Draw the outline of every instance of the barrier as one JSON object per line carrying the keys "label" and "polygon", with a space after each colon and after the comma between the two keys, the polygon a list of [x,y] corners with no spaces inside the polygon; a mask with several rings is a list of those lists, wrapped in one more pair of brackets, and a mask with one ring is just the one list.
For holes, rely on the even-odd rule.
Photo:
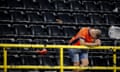
{"label": "barrier", "polygon": [[[82,69],[97,70],[113,70],[113,72],[117,72],[117,70],[120,70],[120,67],[117,67],[116,64],[116,56],[117,58],[116,54],[116,50],[119,49],[120,49],[120,46],[90,46],[92,47],[84,46],[78,46],[64,45],[48,45],[34,44],[0,44],[0,47],[3,48],[4,61],[3,65],[0,65],[0,68],[5,70],[3,71],[6,72],[7,72],[8,69],[60,69],[60,72],[64,72],[64,69]],[[39,66],[35,65],[37,66],[27,65],[17,65],[13,66],[15,65],[10,66],[12,65],[7,65],[7,49],[5,48],[56,48],[60,49],[60,66]],[[64,61],[63,56],[63,49],[64,49],[67,48],[74,48],[89,49],[112,49],[113,51],[113,64],[114,62],[113,66],[93,66],[89,67],[91,66],[85,67],[71,66],[65,66],[63,65]]]}

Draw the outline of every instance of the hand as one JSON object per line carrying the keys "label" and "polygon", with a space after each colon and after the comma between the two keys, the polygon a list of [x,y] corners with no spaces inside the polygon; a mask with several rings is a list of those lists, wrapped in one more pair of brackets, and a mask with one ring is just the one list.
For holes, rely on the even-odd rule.
{"label": "hand", "polygon": [[101,40],[100,39],[96,39],[95,41],[96,45],[100,45],[99,46],[101,45]]}

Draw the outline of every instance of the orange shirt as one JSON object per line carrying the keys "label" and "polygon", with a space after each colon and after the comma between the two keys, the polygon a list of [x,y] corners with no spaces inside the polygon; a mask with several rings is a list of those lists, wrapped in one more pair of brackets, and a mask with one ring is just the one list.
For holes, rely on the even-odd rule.
{"label": "orange shirt", "polygon": [[80,38],[85,40],[85,42],[91,43],[95,40],[90,36],[89,29],[91,28],[87,27],[82,27],[84,28],[81,28],[79,32],[69,40],[69,43],[73,45],[80,45]]}

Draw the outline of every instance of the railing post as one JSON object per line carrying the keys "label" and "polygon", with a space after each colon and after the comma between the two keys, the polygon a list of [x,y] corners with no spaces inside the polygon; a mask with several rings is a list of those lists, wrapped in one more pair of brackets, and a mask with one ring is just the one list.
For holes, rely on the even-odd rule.
{"label": "railing post", "polygon": [[63,54],[63,48],[60,48],[60,72],[64,72],[63,67],[63,63],[64,59]]}
{"label": "railing post", "polygon": [[113,47],[113,65],[114,63],[113,68],[114,68],[113,72],[117,72],[116,69],[116,58],[117,60],[116,55],[116,49],[117,48]]}
{"label": "railing post", "polygon": [[3,48],[3,52],[4,58],[4,72],[7,72],[7,52],[6,48]]}

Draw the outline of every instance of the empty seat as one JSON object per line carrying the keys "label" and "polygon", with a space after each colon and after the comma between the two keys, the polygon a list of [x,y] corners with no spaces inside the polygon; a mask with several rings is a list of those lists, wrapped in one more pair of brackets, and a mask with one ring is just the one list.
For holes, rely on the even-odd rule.
{"label": "empty seat", "polygon": [[52,4],[50,0],[37,0],[38,4],[39,3],[41,11],[42,10],[54,10],[55,9],[54,4]]}
{"label": "empty seat", "polygon": [[[23,9],[24,8],[24,3],[23,0],[12,0],[12,1],[11,0],[5,0],[7,2],[8,6],[13,9],[14,8],[14,9]],[[3,0],[4,1],[4,0]]]}
{"label": "empty seat", "polygon": [[23,38],[19,38],[15,40],[15,43],[20,44],[31,44],[32,43],[32,39],[23,39],[25,38],[21,39]]}
{"label": "empty seat", "polygon": [[56,58],[55,55],[49,55],[51,54],[47,55],[43,57],[42,56],[43,65],[52,66],[57,66],[59,64],[57,60],[60,58]]}
{"label": "empty seat", "polygon": [[53,23],[57,21],[56,20],[55,13],[51,12],[53,13],[48,12],[46,13],[42,13],[42,16],[44,16],[44,21],[47,22]]}
{"label": "empty seat", "polygon": [[[58,70],[45,70],[42,72],[61,72]],[[41,71],[41,70],[40,69],[40,71]]]}
{"label": "empty seat", "polygon": [[48,39],[34,39],[33,38],[32,43],[37,44],[47,44],[48,43]]}
{"label": "empty seat", "polygon": [[68,3],[61,0],[56,0],[58,1],[54,0],[53,3],[54,1],[55,9],[58,10],[62,11],[69,10],[70,10],[70,5]]}
{"label": "empty seat", "polygon": [[79,24],[80,22],[80,24],[91,23],[91,21],[89,17],[90,16],[85,15],[87,14],[81,13],[76,13],[74,14],[73,15],[74,19],[75,17],[75,22]]}
{"label": "empty seat", "polygon": [[92,1],[86,1],[82,3],[86,6],[86,10],[94,12],[96,11],[100,11],[100,4],[99,6],[96,2]]}
{"label": "empty seat", "polygon": [[49,32],[49,35],[53,37],[60,37],[64,36],[63,30],[62,30],[60,26],[48,25],[47,28]]}
{"label": "empty seat", "polygon": [[1,12],[0,10],[0,21],[11,21],[11,17],[10,13],[6,10],[2,10]]}
{"label": "empty seat", "polygon": [[93,62],[93,66],[109,66],[108,59],[102,56],[95,56],[93,57],[92,58]]}
{"label": "empty seat", "polygon": [[33,9],[34,10],[35,9],[39,9],[40,7],[39,3],[35,0],[23,0],[24,4],[26,9]]}
{"label": "empty seat", "polygon": [[110,2],[111,1],[100,1],[99,3],[101,7],[101,11],[111,11],[115,8],[114,7]]}
{"label": "empty seat", "polygon": [[49,39],[48,44],[61,45],[63,45],[65,43],[64,40],[58,39],[53,40],[55,39],[51,40],[50,41]]}
{"label": "empty seat", "polygon": [[6,0],[0,0],[0,8],[8,8],[8,5]]}
{"label": "empty seat", "polygon": [[13,16],[13,21],[16,22],[28,22],[28,15],[27,17],[26,12],[22,11],[18,11],[20,12],[11,12],[12,18]]}
{"label": "empty seat", "polygon": [[49,36],[47,28],[46,28],[42,25],[32,25],[30,26],[32,30],[32,34],[36,37],[42,37]]}
{"label": "empty seat", "polygon": [[[0,65],[3,65],[3,56],[4,55],[0,54]],[[1,72],[1,71],[0,70],[0,72]]]}
{"label": "empty seat", "polygon": [[41,72],[38,70],[23,70],[26,72]]}
{"label": "empty seat", "polygon": [[0,38],[0,43],[14,43],[15,41],[15,39],[13,38]]}
{"label": "empty seat", "polygon": [[92,23],[95,25],[99,24],[100,25],[105,24],[106,23],[106,19],[104,18],[105,17],[100,14],[92,14],[90,15],[89,15],[92,20]]}
{"label": "empty seat", "polygon": [[117,72],[120,72],[118,69]]}
{"label": "empty seat", "polygon": [[32,32],[30,28],[26,25],[22,25],[16,24],[12,26],[15,28],[17,36],[20,37],[18,36],[22,37],[29,36],[27,37],[31,36],[30,37],[32,36]]}
{"label": "empty seat", "polygon": [[114,46],[114,42],[112,41],[102,41],[102,45],[105,46]]}
{"label": "empty seat", "polygon": [[108,14],[104,15],[104,16],[108,25],[109,23],[110,25],[113,24],[117,24],[118,20],[117,18],[119,18],[114,14]]}
{"label": "empty seat", "polygon": [[40,65],[38,57],[35,55],[22,55],[22,59],[24,60],[23,64],[26,65]]}
{"label": "empty seat", "polygon": [[73,65],[72,61],[70,57],[66,55],[64,55],[64,66],[72,66]]}
{"label": "empty seat", "polygon": [[65,34],[66,37],[70,37],[74,36],[77,32],[76,27],[67,26],[63,26],[63,30]]}
{"label": "empty seat", "polygon": [[120,9],[120,2],[116,2],[114,3],[115,7],[116,8]]}
{"label": "empty seat", "polygon": [[115,46],[120,46],[120,40],[116,40],[114,43]]}
{"label": "empty seat", "polygon": [[100,29],[102,31],[101,38],[105,39],[106,37],[106,39],[109,38],[108,33],[108,27],[103,26],[105,27],[101,26],[101,28],[99,25],[98,29]]}
{"label": "empty seat", "polygon": [[80,11],[78,10],[83,11],[87,10],[86,9],[85,5],[79,1],[75,0],[77,1],[71,1],[73,0],[70,1],[71,9],[74,11]]}
{"label": "empty seat", "polygon": [[23,65],[22,59],[20,55],[16,54],[12,55],[14,54],[6,56],[8,57],[7,60],[7,64],[10,65]]}
{"label": "empty seat", "polygon": [[9,24],[4,24],[0,25],[0,36],[15,36],[15,29]]}
{"label": "empty seat", "polygon": [[73,16],[69,13],[57,13],[57,18],[63,21],[63,23],[69,23],[67,24],[75,23]]}
{"label": "empty seat", "polygon": [[23,70],[19,70],[15,69],[16,70],[8,70],[8,72],[23,72]]}
{"label": "empty seat", "polygon": [[27,12],[27,14],[31,22],[35,22],[35,23],[39,22],[43,22],[43,18],[40,13],[41,12]]}
{"label": "empty seat", "polygon": [[117,64],[116,62],[117,66],[120,66],[119,60],[120,62],[120,56],[117,56]]}
{"label": "empty seat", "polygon": [[[23,52],[26,51],[33,50],[33,48],[7,48],[8,52],[11,53],[21,53],[23,50]],[[20,38],[16,39],[12,39],[15,41],[11,43],[20,44],[31,44],[32,43],[32,39],[25,39]],[[10,43],[10,42],[9,41],[9,43]]]}

